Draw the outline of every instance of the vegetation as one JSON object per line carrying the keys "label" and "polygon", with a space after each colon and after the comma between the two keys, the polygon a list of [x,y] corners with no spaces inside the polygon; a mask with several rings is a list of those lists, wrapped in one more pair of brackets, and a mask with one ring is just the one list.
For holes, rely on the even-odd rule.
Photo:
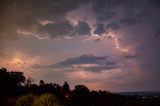
{"label": "vegetation", "polygon": [[35,100],[36,97],[32,94],[27,94],[29,95],[25,95],[18,98],[16,105],[19,106],[33,106],[33,104]]}
{"label": "vegetation", "polygon": [[51,94],[45,93],[47,94],[43,94],[35,99],[33,105],[34,106],[58,106],[59,104],[58,100],[57,100],[56,96],[54,96]]}
{"label": "vegetation", "polygon": [[76,85],[74,89],[70,90],[69,84],[65,81],[63,85],[64,86],[61,86],[55,83],[46,83],[42,80],[41,79],[39,85],[33,84],[34,79],[30,78],[25,78],[22,72],[10,72],[5,68],[1,68],[0,71],[0,85],[1,83],[0,92],[0,106],[160,106],[160,97],[148,97],[144,98],[140,96],[128,96],[117,94],[113,94],[108,91],[90,91],[86,86],[82,85]]}

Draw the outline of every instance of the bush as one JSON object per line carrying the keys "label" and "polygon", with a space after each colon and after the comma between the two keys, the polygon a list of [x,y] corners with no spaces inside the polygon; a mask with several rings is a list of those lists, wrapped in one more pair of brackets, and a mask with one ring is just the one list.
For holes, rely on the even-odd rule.
{"label": "bush", "polygon": [[54,97],[52,94],[45,93],[47,94],[43,94],[40,96],[35,96],[31,94],[23,96],[19,98],[18,99],[16,105],[19,106],[59,106],[59,103],[55,95]]}
{"label": "bush", "polygon": [[18,97],[17,104],[15,105],[20,106],[32,106],[33,103],[35,99],[35,96],[31,94],[23,96],[19,98]]}
{"label": "bush", "polygon": [[41,95],[41,96],[36,98],[34,101],[33,106],[60,106],[57,104],[59,104],[56,98],[56,97],[51,94],[46,93],[46,94]]}

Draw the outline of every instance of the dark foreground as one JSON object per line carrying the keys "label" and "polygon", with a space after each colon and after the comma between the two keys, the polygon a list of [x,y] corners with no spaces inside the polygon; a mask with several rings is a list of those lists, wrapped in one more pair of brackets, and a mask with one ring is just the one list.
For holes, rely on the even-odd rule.
{"label": "dark foreground", "polygon": [[[160,96],[158,95],[141,95],[135,94],[135,95],[110,93],[109,91],[90,91],[87,87],[83,85],[79,85],[75,86],[74,90],[70,90],[69,85],[66,81],[63,86],[53,83],[45,83],[42,79],[39,84],[40,85],[33,84],[33,79],[31,78],[25,79],[22,72],[8,72],[5,68],[1,68],[0,71],[0,106],[160,106]],[[147,94],[145,93],[143,92],[143,94]]]}

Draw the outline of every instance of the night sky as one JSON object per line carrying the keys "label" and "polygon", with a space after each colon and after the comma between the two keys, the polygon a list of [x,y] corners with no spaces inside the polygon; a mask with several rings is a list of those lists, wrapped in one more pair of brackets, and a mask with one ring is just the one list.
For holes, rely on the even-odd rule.
{"label": "night sky", "polygon": [[5,67],[11,71],[22,71],[27,78],[29,76],[35,80],[34,83],[39,83],[39,80],[43,79],[47,83],[54,82],[62,85],[64,81],[68,81],[72,90],[75,85],[80,84],[86,85],[90,90],[106,90],[119,92],[120,91],[160,91],[160,83],[159,85],[160,77],[160,0],[1,0],[0,7],[0,67]]}

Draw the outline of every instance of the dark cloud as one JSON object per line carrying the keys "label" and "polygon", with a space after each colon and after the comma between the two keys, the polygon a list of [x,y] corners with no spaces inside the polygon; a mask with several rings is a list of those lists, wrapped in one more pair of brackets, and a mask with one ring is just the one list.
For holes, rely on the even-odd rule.
{"label": "dark cloud", "polygon": [[141,60],[141,65],[143,69],[144,69],[147,74],[148,72],[151,73],[156,74],[154,73],[158,74],[160,71],[159,72],[160,67],[159,62],[160,64],[160,54],[159,56],[160,52],[160,45],[159,47],[160,43],[159,44],[160,40],[159,38],[155,39],[154,40],[154,41],[145,46],[142,50],[144,51],[141,51],[141,58],[140,62]]}
{"label": "dark cloud", "polygon": [[[60,37],[64,35],[64,33],[68,34],[71,30],[72,29],[70,24],[66,22],[66,14],[71,11],[79,7],[83,4],[87,4],[92,3],[92,9],[95,16],[92,16],[97,19],[97,23],[103,22],[106,21],[113,20],[113,24],[112,22],[107,26],[113,29],[118,29],[119,27],[114,21],[120,22],[122,24],[127,26],[128,25],[134,25],[138,23],[139,23],[140,18],[145,18],[141,15],[139,14],[143,14],[152,13],[149,11],[153,8],[153,4],[154,6],[159,5],[159,2],[155,0],[151,1],[144,0],[140,1],[136,0],[77,0],[79,1],[71,0],[29,0],[25,1],[17,0],[12,1],[6,0],[2,0],[0,7],[1,16],[0,25],[1,23],[0,30],[0,37],[1,39],[8,38],[17,38],[17,29],[19,28],[32,31],[34,33],[38,33],[36,29],[38,27],[41,31],[38,30],[39,32],[43,32],[47,33],[52,36],[50,37],[52,38],[60,36]],[[90,34],[90,27],[86,22],[80,21],[77,27],[75,28],[77,33],[81,35],[84,34]],[[51,25],[43,26],[37,22],[40,20],[50,20],[56,22],[55,24]],[[99,28],[94,32],[101,35],[104,31],[101,24],[100,25],[96,27]],[[122,11],[121,9],[117,10],[117,7],[123,7]],[[119,16],[119,15],[116,14],[123,12],[123,14]],[[117,20],[112,18],[117,17]],[[61,29],[61,30],[63,32],[57,31]],[[44,31],[49,31],[47,32]]]}
{"label": "dark cloud", "polygon": [[75,33],[79,34],[80,35],[85,35],[90,34],[90,31],[91,29],[87,22],[83,21],[79,21],[77,26],[75,28]]}
{"label": "dark cloud", "polygon": [[48,24],[44,26],[40,27],[39,31],[41,35],[42,34],[45,33],[43,34],[47,33],[49,33],[47,34],[51,37],[49,38],[62,37],[63,37],[67,35],[68,35],[72,34],[70,33],[73,32],[73,28],[71,24],[70,26],[70,24],[67,20],[59,23]]}
{"label": "dark cloud", "polygon": [[[92,9],[94,13],[95,16],[92,16],[97,19],[97,23],[103,22],[104,21],[108,21],[114,17],[116,15],[117,19],[112,21],[120,21],[121,24],[127,25],[136,24],[138,19],[137,18],[138,14],[139,14],[135,8],[142,5],[144,3],[136,0],[129,0],[131,1],[125,0],[77,0],[79,1],[71,0],[29,0],[25,1],[17,0],[12,1],[6,0],[2,0],[2,2],[0,6],[1,17],[0,24],[1,24],[0,29],[0,37],[1,39],[8,38],[17,38],[18,34],[17,35],[17,30],[18,28],[31,31],[32,33],[36,33],[43,32],[42,34],[47,33],[51,36],[51,38],[59,37],[63,37],[64,33],[69,34],[72,29],[72,26],[67,22],[66,21],[66,14],[71,11],[79,7],[83,4],[87,4],[92,3]],[[77,34],[81,35],[86,34],[90,34],[90,27],[87,23],[83,21],[79,21],[78,25],[75,29]],[[55,22],[57,22],[52,25],[50,24],[48,25],[44,26],[39,23],[39,20],[49,20]],[[120,17],[116,14],[122,11],[120,10],[116,10],[116,7],[121,7],[123,6],[124,8],[124,12],[123,16]],[[94,32],[101,35],[104,31],[104,30],[101,25],[97,26],[98,29]],[[113,23],[112,23],[107,26],[113,29],[117,29],[119,28],[117,24]],[[156,4],[154,0],[152,4]],[[144,4],[148,5],[145,1]],[[76,35],[74,34],[72,33],[72,35]],[[148,2],[149,3],[152,1]],[[143,13],[145,12],[144,10]],[[39,28],[41,29],[36,29]]]}
{"label": "dark cloud", "polygon": [[160,30],[158,30],[155,36],[155,38],[159,37],[160,35]]}
{"label": "dark cloud", "polygon": [[104,24],[97,24],[96,26],[96,30],[94,32],[95,34],[102,35],[104,32],[105,34],[105,31]]}
{"label": "dark cloud", "polygon": [[106,28],[109,29],[116,30],[120,28],[119,24],[116,22],[111,22],[111,23],[106,25]]}
{"label": "dark cloud", "polygon": [[157,7],[160,8],[160,1],[158,0],[148,0],[149,2],[149,3],[153,4]]}
{"label": "dark cloud", "polygon": [[100,65],[106,63],[111,64],[114,62],[108,61],[107,60],[108,57],[101,57],[90,55],[83,55],[81,56],[72,58],[68,58],[66,61],[55,64],[58,66],[69,66],[75,64],[96,64]]}
{"label": "dark cloud", "polygon": [[118,4],[119,4],[120,0],[95,0],[93,4],[93,8],[92,6],[94,13],[95,11],[96,18],[98,22],[105,21],[111,19],[115,14],[116,16],[116,12],[112,9]]}
{"label": "dark cloud", "polygon": [[[0,18],[1,16],[0,22],[1,26],[0,27],[0,39],[9,38],[13,38],[17,37],[17,29],[20,28],[24,30],[29,30],[34,32],[31,33],[38,33],[36,28],[39,27],[44,27],[39,24],[38,21],[41,20],[50,20],[58,23],[59,24],[49,25],[41,29],[43,29],[50,28],[48,29],[47,29],[49,34],[52,34],[52,38],[54,38],[55,33],[57,32],[56,36],[55,37],[63,35],[62,33],[67,32],[65,31],[69,29],[70,32],[71,27],[68,23],[64,23],[62,22],[66,20],[66,13],[77,8],[78,7],[83,3],[86,3],[90,0],[77,0],[79,1],[71,0],[26,0],[28,1],[15,0],[11,1],[7,0],[2,0],[0,7],[0,13],[1,11]],[[61,30],[63,32],[57,31],[61,29]],[[50,30],[53,29],[53,31]],[[70,27],[68,28],[65,27]]]}
{"label": "dark cloud", "polygon": [[81,56],[72,58],[68,58],[68,59],[62,62],[51,65],[46,66],[42,65],[36,65],[38,64],[31,66],[34,68],[55,68],[62,69],[69,68],[73,69],[76,68],[80,68],[86,71],[99,72],[103,70],[107,70],[117,68],[118,66],[116,62],[109,60],[109,57],[102,57],[90,55],[83,55]]}
{"label": "dark cloud", "polygon": [[123,18],[125,19],[121,19],[120,22],[122,24],[127,25],[125,26],[131,25],[135,25],[137,22],[138,21],[134,18]]}
{"label": "dark cloud", "polygon": [[97,20],[100,21],[105,21],[111,19],[116,13],[112,11],[108,11],[104,10],[103,11],[97,12],[96,16],[97,14]]}
{"label": "dark cloud", "polygon": [[[154,6],[158,4],[158,3],[156,4],[155,1],[158,2],[155,0],[152,2],[153,1],[143,0],[111,0],[94,0],[92,8],[98,23],[100,22],[104,22],[109,21],[107,22],[113,21],[113,22],[115,21],[120,22],[120,23],[125,25],[125,26],[137,24],[141,22],[141,21],[145,21],[142,19],[145,18],[146,14],[148,15],[150,13],[149,11],[154,8],[156,7]],[[141,15],[142,14],[144,15]]]}

